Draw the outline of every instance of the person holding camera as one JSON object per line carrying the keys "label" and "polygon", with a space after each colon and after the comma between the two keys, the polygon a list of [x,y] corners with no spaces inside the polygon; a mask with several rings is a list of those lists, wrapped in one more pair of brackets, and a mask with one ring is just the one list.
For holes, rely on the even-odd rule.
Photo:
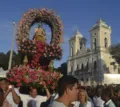
{"label": "person holding camera", "polygon": [[[19,105],[21,98],[20,100],[19,91],[17,89],[16,90],[12,84],[11,86],[9,82],[6,78],[2,78],[1,80],[0,78],[0,86],[4,93],[4,99],[3,106],[1,107],[18,107],[18,103]],[[5,106],[6,105],[8,106]]]}

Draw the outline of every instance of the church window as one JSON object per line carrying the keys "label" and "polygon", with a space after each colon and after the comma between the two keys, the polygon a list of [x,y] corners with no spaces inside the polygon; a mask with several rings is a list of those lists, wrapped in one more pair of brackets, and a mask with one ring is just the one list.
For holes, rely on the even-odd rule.
{"label": "church window", "polygon": [[104,40],[104,44],[105,48],[107,48],[108,42],[106,37]]}
{"label": "church window", "polygon": [[80,51],[82,48],[82,40],[80,43]]}
{"label": "church window", "polygon": [[96,49],[96,38],[94,38],[94,49]]}
{"label": "church window", "polygon": [[81,68],[82,71],[84,69],[84,65],[82,63]]}
{"label": "church window", "polygon": [[77,70],[79,70],[79,65],[77,65]]}
{"label": "church window", "polygon": [[73,72],[73,66],[71,66],[71,72]]}
{"label": "church window", "polygon": [[97,64],[95,60],[94,65],[94,70],[98,69],[97,68]]}
{"label": "church window", "polygon": [[89,65],[87,61],[86,69],[88,70],[89,69]]}
{"label": "church window", "polygon": [[72,48],[72,57],[74,53],[73,47]]}
{"label": "church window", "polygon": [[103,33],[106,35],[107,33],[108,32]]}
{"label": "church window", "polygon": [[84,81],[83,77],[82,79],[81,77],[81,81]]}
{"label": "church window", "polygon": [[75,55],[74,54],[73,44],[71,44],[71,56]]}
{"label": "church window", "polygon": [[87,81],[89,81],[89,78],[87,78]]}

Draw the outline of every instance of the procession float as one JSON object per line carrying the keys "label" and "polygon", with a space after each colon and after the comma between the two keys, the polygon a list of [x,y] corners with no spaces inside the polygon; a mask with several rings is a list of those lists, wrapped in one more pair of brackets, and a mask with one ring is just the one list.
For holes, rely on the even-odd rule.
{"label": "procession float", "polygon": [[[46,87],[50,90],[55,90],[56,88],[58,79],[61,77],[61,73],[56,69],[55,70],[53,64],[54,60],[60,60],[62,57],[62,49],[60,45],[63,41],[63,27],[62,22],[59,16],[56,16],[54,11],[42,8],[43,9],[30,9],[26,14],[25,12],[19,23],[18,30],[17,28],[16,40],[18,51],[19,54],[21,59],[22,64],[21,65],[17,65],[11,68],[7,75],[8,80],[17,87],[26,87],[23,89],[25,89],[32,86],[42,89],[44,92],[44,87]],[[51,39],[50,43],[47,43],[47,37],[45,29],[43,28],[43,24],[47,24],[50,27],[51,31]],[[29,35],[31,27],[35,24],[38,24],[38,27],[36,29],[32,39],[30,39]]]}

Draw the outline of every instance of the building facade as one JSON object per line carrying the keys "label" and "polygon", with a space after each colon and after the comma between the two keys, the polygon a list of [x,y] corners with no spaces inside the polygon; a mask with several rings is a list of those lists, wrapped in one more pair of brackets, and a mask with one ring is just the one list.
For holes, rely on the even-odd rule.
{"label": "building facade", "polygon": [[111,45],[111,34],[112,30],[111,27],[106,24],[103,20],[99,19],[96,23],[91,29],[90,32],[91,44],[90,48],[87,48],[86,45],[86,40],[81,33],[77,30],[75,34],[69,41],[70,53],[69,60],[68,58],[67,65],[67,72],[69,75],[73,75],[81,81],[88,83],[88,82],[93,83],[93,82],[100,83],[104,82],[104,75],[105,73],[118,74],[119,72],[119,66],[116,62],[115,59],[113,59],[109,52],[109,48]]}

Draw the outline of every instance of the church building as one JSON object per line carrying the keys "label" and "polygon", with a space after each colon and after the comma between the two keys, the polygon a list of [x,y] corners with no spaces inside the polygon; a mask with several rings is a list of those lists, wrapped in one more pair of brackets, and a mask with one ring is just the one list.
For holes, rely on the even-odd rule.
{"label": "church building", "polygon": [[120,72],[119,70],[119,66],[115,60],[116,59],[113,59],[109,52],[109,48],[111,45],[111,34],[112,30],[110,26],[109,26],[101,19],[99,19],[96,23],[90,30],[91,45],[90,48],[87,48],[86,46],[86,42],[87,42],[83,35],[77,30],[76,32],[69,41],[70,53],[70,55],[67,62],[67,73],[70,75],[72,75],[79,79],[79,81],[84,81],[82,82],[87,83],[88,81],[92,83],[94,82],[99,83],[103,83],[104,81],[104,74],[117,74]]}

